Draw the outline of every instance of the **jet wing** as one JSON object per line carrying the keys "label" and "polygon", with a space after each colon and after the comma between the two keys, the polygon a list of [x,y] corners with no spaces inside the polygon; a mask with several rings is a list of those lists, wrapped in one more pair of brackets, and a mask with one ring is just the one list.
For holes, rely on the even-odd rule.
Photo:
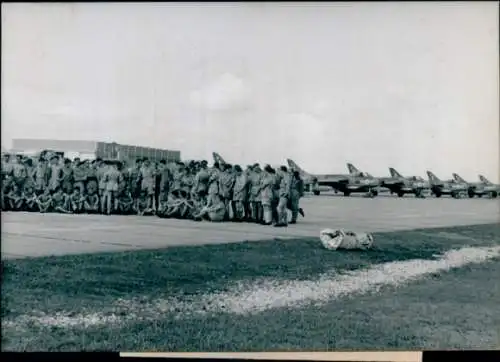
{"label": "jet wing", "polygon": [[385,177],[380,177],[378,179],[382,186],[385,185],[395,186],[399,185],[403,186],[405,183],[403,180],[395,178]]}
{"label": "jet wing", "polygon": [[349,182],[350,177],[347,175],[337,175],[331,174],[333,175],[316,175],[316,177],[319,183],[324,182],[328,182],[335,183],[333,182],[345,183]]}

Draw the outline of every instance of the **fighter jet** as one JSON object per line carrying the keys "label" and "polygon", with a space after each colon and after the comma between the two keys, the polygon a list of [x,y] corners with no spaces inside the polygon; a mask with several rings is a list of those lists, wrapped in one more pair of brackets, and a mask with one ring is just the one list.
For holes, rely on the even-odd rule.
{"label": "fighter jet", "polygon": [[468,186],[466,183],[458,182],[455,179],[442,181],[435,175],[431,171],[427,171],[430,187],[432,194],[439,198],[443,195],[449,195],[456,199],[461,198],[462,194],[466,194],[468,190]]}
{"label": "fighter jet", "polygon": [[422,177],[418,176],[414,176],[404,177],[397,171],[391,167],[389,169],[391,177],[385,178],[379,178],[382,187],[388,188],[392,195],[394,192],[398,197],[402,197],[406,194],[413,194],[419,198],[425,198],[424,192],[430,189],[429,183],[425,181]]}
{"label": "fighter jet", "polygon": [[480,182],[469,182],[465,181],[462,177],[455,173],[453,173],[453,177],[456,182],[463,183],[467,185],[467,192],[469,197],[473,198],[474,196],[481,197],[485,195],[488,195],[493,198],[497,198],[498,194],[499,187],[489,181],[483,176],[479,175]]}
{"label": "fighter jet", "polygon": [[375,177],[366,172],[363,173],[352,164],[348,163],[347,165],[350,175],[364,175],[375,178],[379,181],[381,187],[389,190],[391,194],[396,194],[400,197],[402,197],[406,194],[415,194],[415,196],[420,198],[425,197],[424,191],[430,189],[429,184],[423,178],[418,176],[404,177],[392,167],[389,168],[391,177]]}
{"label": "fighter jet", "polygon": [[[343,192],[344,196],[348,196],[352,193],[365,193],[369,196],[373,197],[377,195],[380,182],[372,176],[368,174],[359,171],[355,174],[311,174],[301,169],[292,159],[287,159],[288,166],[292,169],[298,171],[303,179],[305,185],[316,195],[320,194],[319,186],[328,186],[338,192]],[[348,163],[348,168],[350,167]]]}

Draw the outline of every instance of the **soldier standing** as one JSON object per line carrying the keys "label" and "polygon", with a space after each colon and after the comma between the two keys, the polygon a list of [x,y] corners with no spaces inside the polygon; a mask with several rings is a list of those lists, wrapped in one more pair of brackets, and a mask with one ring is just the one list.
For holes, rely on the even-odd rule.
{"label": "soldier standing", "polygon": [[147,200],[145,208],[146,212],[153,212],[155,206],[154,202],[155,188],[155,171],[151,165],[150,161],[147,158],[143,160],[143,164],[140,171],[141,186],[141,190],[142,198],[146,198]]}
{"label": "soldier standing", "polygon": [[226,207],[226,211],[225,220],[229,220],[231,216],[234,216],[234,212],[231,207],[232,196],[235,179],[232,173],[232,166],[228,164],[223,165],[224,170],[220,176],[220,183],[221,193],[222,199]]}
{"label": "soldier standing", "polygon": [[166,160],[160,160],[160,171],[159,178],[160,176],[159,191],[159,196],[158,209],[157,209],[160,214],[165,212],[167,207],[168,196],[170,191],[170,185],[172,181],[172,176],[170,171],[166,164]]}
{"label": "soldier standing", "polygon": [[219,163],[215,162],[210,172],[209,182],[208,195],[207,205],[209,206],[216,202],[216,195],[220,195],[220,174]]}
{"label": "soldier standing", "polygon": [[246,218],[245,207],[247,205],[248,195],[248,188],[249,184],[248,177],[247,173],[242,171],[241,167],[238,165],[234,165],[235,175],[235,181],[233,191],[233,198],[232,198],[234,205],[234,221],[242,221]]}
{"label": "soldier standing", "polygon": [[281,166],[279,172],[281,174],[279,190],[279,198],[277,210],[278,218],[278,222],[274,225],[277,227],[286,227],[288,224],[288,217],[287,206],[289,202],[291,194],[291,175],[287,170],[286,166]]}
{"label": "soldier standing", "polygon": [[210,175],[207,169],[207,163],[204,159],[200,164],[199,169],[195,177],[193,188],[194,192],[200,201],[200,202],[205,203],[208,192],[209,183]]}
{"label": "soldier standing", "polygon": [[252,172],[250,178],[250,183],[251,187],[250,194],[250,199],[251,217],[252,221],[256,223],[260,223],[262,219],[262,212],[260,195],[261,191],[261,183],[262,171],[258,163],[252,166]]}
{"label": "soldier standing", "polygon": [[291,179],[290,195],[290,199],[288,203],[288,208],[292,211],[292,216],[290,224],[295,224],[299,213],[304,217],[305,215],[303,209],[299,207],[299,203],[300,199],[304,194],[304,184],[302,180],[298,171],[293,171]]}
{"label": "soldier standing", "polygon": [[262,174],[260,178],[260,202],[262,206],[263,214],[263,225],[272,225],[272,209],[271,207],[273,195],[273,189],[275,182],[274,170],[268,165],[266,165]]}

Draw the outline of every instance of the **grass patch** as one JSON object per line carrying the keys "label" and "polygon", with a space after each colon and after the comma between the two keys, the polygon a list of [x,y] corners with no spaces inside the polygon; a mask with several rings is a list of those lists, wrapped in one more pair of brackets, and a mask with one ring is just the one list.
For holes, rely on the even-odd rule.
{"label": "grass patch", "polygon": [[[332,269],[351,270],[379,263],[420,258],[428,259],[453,247],[491,245],[500,241],[500,228],[498,224],[374,234],[378,250],[367,252],[332,252],[321,249],[318,239],[278,240],[202,246],[176,247],[160,250],[136,251],[2,261],[2,317],[11,320],[34,311],[52,314],[62,311],[100,311],[110,307],[117,298],[132,299],[136,297],[154,298],[172,296],[191,296],[203,293],[226,290],[232,282],[265,277],[284,280],[313,278]],[[481,295],[491,299],[481,301],[481,308],[491,300],[500,300],[500,291],[487,283],[497,283],[490,278],[500,271],[489,264],[488,268],[481,266],[448,273],[445,277],[410,286],[400,291],[388,291],[380,295],[338,301],[325,307],[267,312],[250,317],[221,315],[205,318],[177,319],[175,313],[168,313],[155,322],[139,320],[116,327],[64,328],[56,327],[44,328],[27,324],[23,330],[4,329],[2,346],[9,350],[165,350],[185,351],[322,349],[333,348],[420,348],[437,337],[430,332],[437,332],[449,310],[459,310],[462,304]],[[447,296],[447,303],[434,301],[440,287]],[[420,320],[417,334],[409,325]],[[481,317],[484,325],[484,315],[476,312],[475,317]],[[461,299],[454,296],[458,292],[465,296]]]}

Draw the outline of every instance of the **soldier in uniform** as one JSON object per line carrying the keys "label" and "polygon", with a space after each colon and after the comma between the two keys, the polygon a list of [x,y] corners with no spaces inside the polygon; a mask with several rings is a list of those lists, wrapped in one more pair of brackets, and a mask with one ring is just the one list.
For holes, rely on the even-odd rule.
{"label": "soldier in uniform", "polygon": [[272,219],[274,224],[279,224],[279,216],[278,209],[280,189],[281,180],[283,176],[282,174],[279,170],[273,174],[275,181],[273,185],[273,196],[271,204],[272,215]]}
{"label": "soldier in uniform", "polygon": [[231,204],[234,184],[235,180],[234,175],[232,172],[232,166],[226,163],[223,167],[224,171],[220,175],[220,194],[224,203],[226,207],[226,211],[225,220],[229,220],[230,216],[234,216],[234,212],[231,207]]}
{"label": "soldier in uniform", "polygon": [[24,188],[25,182],[26,182],[28,178],[28,174],[27,169],[24,163],[23,162],[21,155],[17,155],[16,157],[16,161],[13,165],[13,169],[12,171],[14,184],[15,183],[21,191],[21,193]]}
{"label": "soldier in uniform", "polygon": [[48,186],[50,191],[54,191],[59,187],[60,187],[62,179],[62,170],[60,165],[59,164],[59,159],[57,155],[53,155],[50,159],[50,163],[51,163],[49,171],[49,181]]}
{"label": "soldier in uniform", "polygon": [[160,216],[166,212],[168,199],[170,191],[170,187],[172,182],[172,177],[170,169],[168,168],[165,160],[160,160],[160,169],[159,176],[160,180],[159,185],[158,206],[157,213]]}
{"label": "soldier in uniform", "polygon": [[140,171],[141,187],[141,197],[144,197],[144,192],[147,197],[147,205],[145,209],[146,213],[149,213],[149,210],[154,211],[155,178],[155,171],[151,165],[150,161],[147,158],[142,161],[144,162]]}
{"label": "soldier in uniform", "polygon": [[73,171],[74,183],[74,187],[79,189],[80,193],[80,195],[83,195],[85,191],[85,184],[87,180],[87,175],[86,164],[79,159],[74,159]]}
{"label": "soldier in uniform", "polygon": [[37,203],[38,208],[41,213],[45,213],[51,211],[52,203],[52,197],[49,188],[45,188],[42,194],[38,196],[36,201]]}
{"label": "soldier in uniform", "polygon": [[9,193],[11,187],[12,181],[12,165],[10,162],[10,157],[8,154],[4,154],[2,160],[2,168],[1,172],[2,180],[1,190],[2,194],[1,203],[2,201],[1,207],[4,211],[6,207],[8,207],[5,196]]}
{"label": "soldier in uniform", "polygon": [[123,215],[129,215],[133,213],[134,209],[134,200],[130,191],[128,187],[125,187],[121,192],[118,197],[118,212]]}
{"label": "soldier in uniform", "polygon": [[21,211],[24,204],[24,201],[21,187],[16,183],[15,182],[9,192],[5,195],[5,203],[9,210],[14,211]]}
{"label": "soldier in uniform", "polygon": [[64,159],[64,165],[62,168],[61,186],[64,193],[68,195],[71,195],[73,190],[74,180],[74,175],[73,170],[70,159]]}
{"label": "soldier in uniform", "polygon": [[81,187],[75,187],[69,199],[70,207],[71,211],[75,214],[78,214],[83,212],[84,206],[83,208],[84,201],[84,197],[81,191]]}
{"label": "soldier in uniform", "polygon": [[208,191],[210,175],[207,169],[207,163],[205,160],[200,163],[199,171],[196,174],[193,187],[193,191],[200,200],[206,202],[206,198]]}
{"label": "soldier in uniform", "polygon": [[247,165],[247,167],[245,171],[244,172],[246,176],[247,180],[247,195],[246,200],[244,204],[245,213],[244,218],[245,221],[250,221],[252,218],[252,211],[250,199],[251,197],[251,179],[253,171],[252,170],[253,165]]}
{"label": "soldier in uniform", "polygon": [[107,163],[100,159],[97,159],[95,165],[96,163],[96,174],[98,185],[98,193],[101,203],[101,213],[105,213],[106,207],[105,203],[106,199],[104,195],[106,190],[106,183],[104,179],[104,175],[107,171],[109,167],[108,163]]}
{"label": "soldier in uniform", "polygon": [[87,178],[86,194],[84,196],[84,209],[86,213],[90,213],[94,214],[99,212],[100,202],[98,192],[98,187],[97,183],[96,178],[92,171],[96,169],[93,167],[89,167],[88,170],[91,176]]}
{"label": "soldier in uniform", "polygon": [[[89,161],[85,162],[87,167],[85,167],[87,175],[85,189],[86,187],[86,197],[93,200],[90,205],[92,206],[94,201],[97,196],[98,202],[98,207],[97,212],[100,206],[99,202],[98,187],[98,181],[96,173],[97,171],[96,165],[96,161],[94,160],[89,165]],[[93,206],[91,212],[94,213]],[[84,205],[85,208],[85,202]]]}
{"label": "soldier in uniform", "polygon": [[212,204],[203,207],[201,211],[193,216],[196,221],[206,220],[214,222],[220,222],[224,221],[224,219],[226,212],[226,207],[222,198],[219,194],[213,194]]}
{"label": "soldier in uniform", "polygon": [[62,213],[69,213],[71,212],[69,206],[69,199],[68,195],[64,193],[61,187],[57,187],[53,192],[52,197],[52,202],[54,211]]}
{"label": "soldier in uniform", "polygon": [[277,209],[278,219],[277,223],[274,225],[277,227],[283,227],[288,225],[288,217],[287,206],[290,199],[291,189],[291,175],[287,170],[286,166],[281,166],[279,171],[280,175],[279,198]]}
{"label": "soldier in uniform", "polygon": [[260,168],[259,164],[253,164],[250,175],[250,202],[251,216],[251,220],[256,223],[260,223],[262,219],[262,214],[260,198],[261,188],[261,182],[262,172]]}
{"label": "soldier in uniform", "polygon": [[234,215],[234,221],[242,221],[246,218],[245,210],[245,206],[247,202],[248,198],[248,186],[249,182],[247,173],[242,171],[241,167],[238,165],[234,165],[235,175],[235,181],[233,191]]}
{"label": "soldier in uniform", "polygon": [[263,213],[263,225],[272,225],[272,210],[271,208],[273,196],[273,189],[275,182],[274,170],[268,165],[266,165],[260,179],[260,201],[262,205]]}
{"label": "soldier in uniform", "polygon": [[185,200],[189,200],[190,198],[194,183],[195,179],[195,167],[193,163],[190,163],[188,167],[183,168],[183,171],[181,179],[181,195]]}
{"label": "soldier in uniform", "polygon": [[299,213],[304,217],[305,215],[303,209],[299,207],[299,203],[300,199],[304,194],[304,184],[302,180],[298,171],[293,171],[292,176],[290,180],[291,184],[290,189],[290,196],[288,204],[288,208],[291,210],[292,216],[290,224],[295,224]]}
{"label": "soldier in uniform", "polygon": [[35,168],[33,163],[33,159],[29,158],[25,160],[25,164],[27,175],[26,181],[24,187],[24,189],[29,186],[33,188],[34,188],[35,184],[35,180],[34,178],[35,172]]}
{"label": "soldier in uniform", "polygon": [[49,175],[49,170],[47,162],[44,158],[40,158],[34,170],[33,176],[35,192],[37,195],[41,195],[45,189],[48,185]]}
{"label": "soldier in uniform", "polygon": [[137,215],[141,216],[146,215],[152,215],[154,212],[152,206],[152,196],[147,189],[143,189],[140,194],[139,197],[136,202],[136,207]]}
{"label": "soldier in uniform", "polygon": [[34,188],[31,184],[27,184],[29,185],[26,185],[23,193],[23,199],[25,210],[30,212],[37,211],[37,204],[36,199],[37,199]]}
{"label": "soldier in uniform", "polygon": [[112,162],[107,169],[107,170],[103,176],[103,181],[106,187],[105,191],[104,196],[105,201],[103,203],[104,207],[103,213],[110,215],[113,211],[118,209],[118,199],[117,199],[119,187],[123,182],[123,178],[122,175],[118,169],[117,163]]}
{"label": "soldier in uniform", "polygon": [[139,196],[140,190],[140,171],[142,167],[142,160],[143,159],[139,158],[135,160],[135,165],[129,168],[127,174],[127,178],[129,191],[130,191],[133,198],[135,199]]}
{"label": "soldier in uniform", "polygon": [[208,196],[207,205],[209,206],[215,203],[217,198],[217,195],[220,195],[220,174],[219,163],[215,162],[209,173],[210,175],[208,185],[209,185],[208,192]]}

